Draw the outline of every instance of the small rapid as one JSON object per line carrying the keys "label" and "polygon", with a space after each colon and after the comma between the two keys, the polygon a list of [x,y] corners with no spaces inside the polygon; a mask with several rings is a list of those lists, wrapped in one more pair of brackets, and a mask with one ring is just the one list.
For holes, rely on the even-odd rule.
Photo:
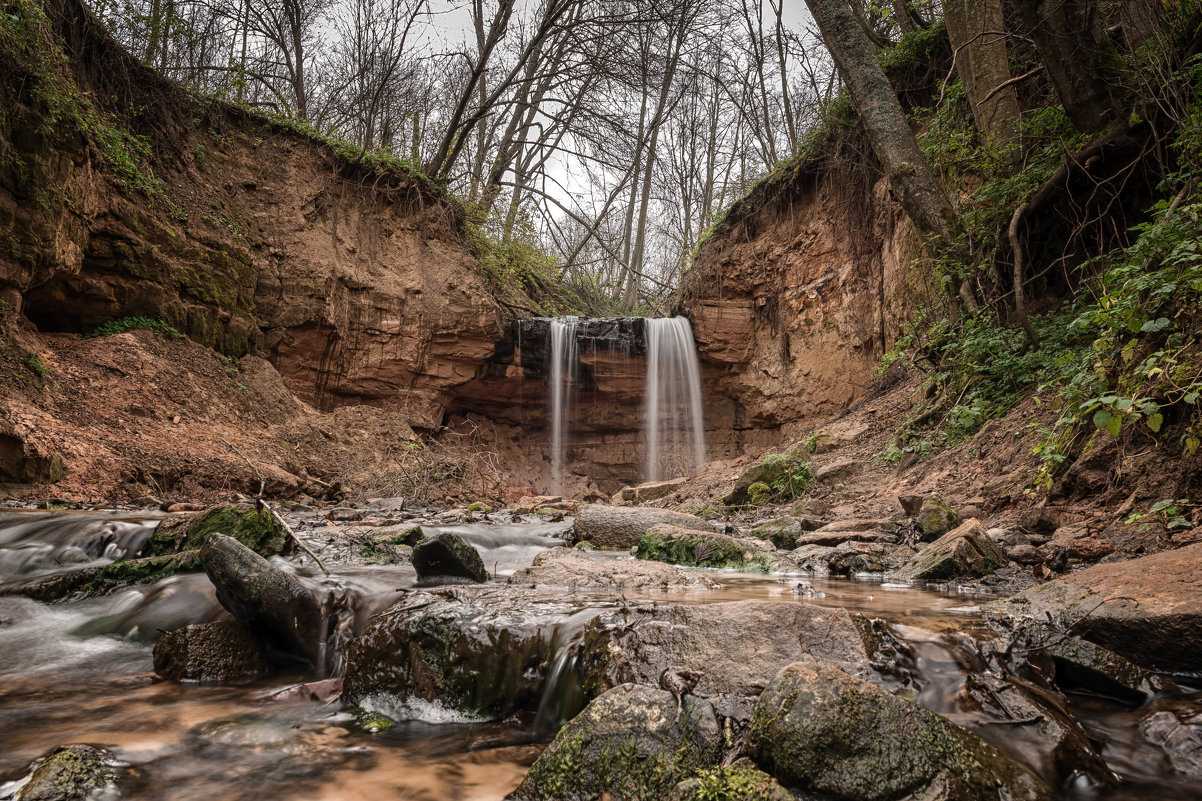
{"label": "small rapid", "polygon": [[[536,690],[529,703],[500,718],[462,713],[436,701],[410,699],[385,710],[400,722],[386,731],[371,733],[336,702],[283,688],[315,678],[296,669],[234,687],[157,681],[151,666],[151,644],[160,633],[184,625],[228,618],[204,573],[185,574],[101,596],[46,605],[19,596],[0,597],[0,798],[5,798],[4,779],[16,777],[37,756],[64,742],[89,742],[109,747],[140,772],[137,798],[160,799],[200,796],[246,799],[268,790],[279,799],[501,799],[516,786],[546,741],[587,702],[580,675],[589,629],[599,612],[633,629],[656,608],[749,600],[834,607],[878,619],[900,684],[920,702],[1021,756],[1042,753],[1027,729],[994,721],[974,704],[971,690],[990,636],[978,612],[979,593],[883,583],[878,576],[849,579],[707,571],[724,584],[720,590],[534,588],[513,594],[502,582],[562,541],[567,522],[511,525],[476,522],[423,527],[457,533],[479,550],[494,580],[470,592],[496,593],[503,603],[478,606],[478,619],[460,620],[461,629],[486,642],[514,626],[543,630],[547,646],[537,675],[521,677]],[[1089,693],[1070,697],[1071,711],[1103,746],[1106,761],[1125,778],[1115,789],[1071,782],[1057,790],[1057,797],[1074,801],[1192,798],[1193,786],[1174,776],[1163,752],[1149,745],[1148,736],[1172,714],[1175,720],[1202,713],[1202,697],[1195,695],[1135,707]],[[307,562],[274,559],[319,597],[329,597],[338,649],[399,600],[420,604],[419,595],[453,600],[468,589],[423,587],[410,564],[332,564],[327,576]],[[110,544],[129,548],[152,530],[157,517],[138,514],[21,512],[0,517],[0,541],[28,549],[91,548],[90,563],[104,562]],[[0,584],[28,576],[27,559],[0,562]],[[328,527],[295,525],[313,548],[329,547]],[[590,560],[628,560],[626,553],[588,553]],[[43,559],[38,570],[68,568]]]}

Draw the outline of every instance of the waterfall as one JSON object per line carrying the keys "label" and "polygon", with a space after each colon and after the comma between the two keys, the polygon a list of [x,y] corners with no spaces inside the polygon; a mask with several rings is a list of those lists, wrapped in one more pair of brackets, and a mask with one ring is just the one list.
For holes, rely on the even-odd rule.
{"label": "waterfall", "polygon": [[694,474],[705,464],[705,447],[699,366],[691,326],[686,317],[646,320],[646,352],[647,356],[645,437],[647,466],[646,477],[650,482],[674,476]]}
{"label": "waterfall", "polygon": [[552,470],[552,493],[561,494],[563,490],[563,474],[569,416],[571,412],[571,397],[570,390],[576,373],[578,358],[578,350],[576,342],[576,330],[579,320],[576,316],[551,319],[549,326],[551,370],[550,375],[552,438],[551,448]]}

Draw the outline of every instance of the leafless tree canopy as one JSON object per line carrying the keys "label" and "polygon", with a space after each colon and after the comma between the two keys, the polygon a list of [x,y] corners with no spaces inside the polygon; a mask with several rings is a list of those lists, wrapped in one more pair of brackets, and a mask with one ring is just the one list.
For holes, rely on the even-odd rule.
{"label": "leafless tree canopy", "polygon": [[[523,240],[552,255],[562,278],[599,306],[624,311],[655,305],[689,264],[698,240],[727,205],[792,152],[838,83],[810,17],[782,0],[389,0],[95,0],[95,11],[135,54],[174,78],[216,96],[309,122],[323,134],[345,139],[366,152],[382,151],[405,159],[467,201],[478,223],[497,241]],[[881,36],[898,27],[877,18]]]}

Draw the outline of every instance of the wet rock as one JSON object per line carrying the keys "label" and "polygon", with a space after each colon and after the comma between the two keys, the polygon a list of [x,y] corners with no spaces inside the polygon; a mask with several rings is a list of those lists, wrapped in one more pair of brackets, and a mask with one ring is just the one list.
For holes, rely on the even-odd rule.
{"label": "wet rock", "polygon": [[263,645],[246,624],[239,621],[226,621],[189,625],[163,634],[156,642],[153,651],[154,670],[164,680],[177,682],[226,683],[246,681],[268,675],[273,671]]}
{"label": "wet rock", "polygon": [[86,567],[71,571],[10,582],[0,586],[0,595],[20,595],[44,602],[54,602],[73,597],[80,598],[106,594],[118,588],[138,584],[154,583],[174,574],[200,570],[199,550],[189,550],[168,555],[128,560],[118,560],[106,565]]}
{"label": "wet rock", "polygon": [[981,577],[1008,564],[1005,556],[987,536],[978,520],[970,519],[927,546],[895,573],[897,579],[911,581],[936,581],[969,577]]}
{"label": "wet rock", "polygon": [[34,763],[27,781],[15,794],[15,801],[82,801],[86,799],[115,799],[119,797],[117,784],[124,766],[108,751],[88,745],[73,744],[60,747]]}
{"label": "wet rock", "polygon": [[638,622],[629,630],[619,629],[605,650],[607,682],[656,683],[664,670],[678,667],[702,673],[693,692],[711,699],[722,715],[747,721],[756,698],[782,667],[799,660],[816,659],[839,664],[858,675],[869,676],[868,652],[858,618],[841,609],[780,601],[740,601],[711,604],[680,604],[658,607],[634,619]]}
{"label": "wet rock", "polygon": [[766,688],[755,707],[747,747],[756,762],[788,788],[805,794],[865,801],[885,801],[905,797],[946,801],[1041,801],[1052,798],[1050,789],[1039,779],[970,732],[929,711],[848,674],[833,665],[799,661],[783,669]]}
{"label": "wet rock", "polygon": [[199,553],[202,566],[216,590],[217,597],[222,606],[239,620],[246,622],[256,634],[263,637],[293,656],[301,657],[319,670],[324,670],[326,625],[319,604],[297,579],[230,537],[212,533]]}
{"label": "wet rock", "polygon": [[1044,560],[1044,555],[1035,547],[1029,544],[1018,544],[1005,549],[1004,553],[1008,559],[1022,565],[1033,565],[1042,563]]}
{"label": "wet rock", "polygon": [[789,561],[771,552],[749,544],[745,541],[728,535],[685,529],[670,525],[662,524],[651,527],[639,541],[635,551],[636,558],[692,567],[721,568],[764,573],[779,570],[796,569]]}
{"label": "wet rock", "polygon": [[702,769],[716,765],[722,755],[722,735],[713,707],[706,701],[687,696],[679,704],[671,692],[646,686],[625,685],[606,691],[564,727],[531,768],[523,783],[508,797],[514,801],[594,801],[605,796],[615,801],[633,801],[667,797],[678,783]]}
{"label": "wet rock", "polygon": [[516,515],[527,515],[537,513],[545,509],[564,511],[575,514],[579,506],[579,502],[571,500],[566,500],[559,496],[524,496],[515,502],[512,508],[512,513]]}
{"label": "wet rock", "polygon": [[757,768],[744,759],[731,766],[701,771],[697,777],[678,783],[668,797],[668,801],[712,801],[716,799],[737,799],[741,801],[795,801],[795,797],[777,783],[775,779]]}
{"label": "wet rock", "polygon": [[1202,669],[1202,570],[1202,543],[1122,562],[1100,564],[1054,580],[992,605],[995,610],[1010,614],[1046,618],[1082,637],[1152,670],[1194,672]]}
{"label": "wet rock", "polygon": [[1181,775],[1202,779],[1202,714],[1196,707],[1184,706],[1178,709],[1159,709],[1146,716],[1141,725],[1145,739],[1161,748],[1175,772]]}
{"label": "wet rock", "polygon": [[915,522],[920,532],[920,542],[932,542],[963,523],[960,517],[951,507],[941,500],[935,497],[927,497],[922,503],[918,513],[915,517]]}
{"label": "wet rock", "polygon": [[480,583],[488,582],[490,576],[478,551],[460,536],[451,532],[441,532],[435,537],[421,541],[413,549],[413,564],[419,578],[423,580],[433,578],[446,577],[459,578]]}
{"label": "wet rock", "polygon": [[794,550],[797,546],[797,539],[802,531],[801,523],[796,519],[791,517],[784,517],[755,526],[750,532],[753,537],[770,541],[776,548],[784,550]]}
{"label": "wet rock", "polygon": [[645,483],[621,489],[611,498],[611,504],[617,506],[634,506],[651,501],[657,500],[671,494],[686,485],[689,480],[686,476],[662,481]]}
{"label": "wet rock", "polygon": [[898,525],[889,520],[857,519],[832,522],[798,537],[798,545],[836,545],[848,541],[894,543],[898,541]]}
{"label": "wet rock", "polygon": [[844,542],[837,546],[826,557],[828,572],[837,575],[853,575],[861,573],[882,573],[896,566],[887,558],[888,552],[885,546],[877,543]]}
{"label": "wet rock", "polygon": [[326,520],[337,522],[351,522],[363,520],[366,515],[365,510],[353,508],[339,507],[328,511],[325,516]]}
{"label": "wet rock", "polygon": [[530,567],[515,572],[508,580],[509,584],[536,587],[606,588],[623,589],[717,589],[723,585],[710,576],[700,572],[683,570],[664,563],[630,559],[593,560],[573,549],[553,548],[538,554]]}
{"label": "wet rock", "polygon": [[[969,710],[964,722],[994,742],[1014,759],[1032,767],[1043,780],[1052,786],[1060,785],[1076,773],[1085,774],[1097,785],[1112,785],[1114,777],[1081,725],[1067,710],[1068,702],[1064,696],[1036,685],[1006,680],[986,672],[967,674],[959,695]],[[1005,726],[1005,736],[999,735],[998,726]]]}
{"label": "wet rock", "polygon": [[708,532],[716,531],[715,525],[696,516],[663,509],[639,507],[620,507],[597,504],[587,504],[579,507],[573,528],[573,542],[588,541],[599,549],[625,550],[636,546],[650,528],[659,524],[669,524],[680,528]]}
{"label": "wet rock", "polygon": [[800,546],[788,554],[790,560],[802,570],[822,574],[830,572],[826,562],[835,549],[833,546],[825,546],[809,544]]}
{"label": "wet rock", "polygon": [[1083,688],[1098,694],[1119,699],[1127,703],[1143,703],[1148,697],[1177,690],[1175,683],[1141,667],[1108,649],[1080,638],[1062,629],[1031,619],[996,620],[994,624],[1004,632],[1026,663],[1037,663],[1037,654],[1046,660],[1038,669],[1042,676],[1049,677],[1063,692]]}
{"label": "wet rock", "polygon": [[184,515],[162,521],[143,547],[140,555],[144,557],[167,555],[186,550],[201,549],[210,534],[217,532],[232,538],[262,556],[273,556],[282,552],[288,536],[284,528],[267,509],[223,506],[195,515]]}
{"label": "wet rock", "polygon": [[[541,700],[544,680],[556,646],[578,628],[557,636],[557,627],[579,612],[584,605],[579,599],[495,585],[453,586],[430,592],[413,592],[378,616],[348,646],[343,698],[348,705],[360,705],[401,720],[414,702],[435,702],[458,712],[499,718],[519,709],[536,710]],[[589,616],[577,622],[582,628]]]}

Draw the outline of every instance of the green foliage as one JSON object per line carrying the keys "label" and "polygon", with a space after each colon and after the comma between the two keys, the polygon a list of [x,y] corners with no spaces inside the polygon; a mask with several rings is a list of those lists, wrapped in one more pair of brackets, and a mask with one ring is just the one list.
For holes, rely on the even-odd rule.
{"label": "green foliage", "polygon": [[51,373],[51,368],[37,352],[31,350],[26,352],[22,358],[22,363],[39,378],[44,378]]}
{"label": "green foliage", "polygon": [[469,512],[476,512],[486,514],[491,513],[492,510],[490,506],[481,502],[473,502],[466,507]]}
{"label": "green foliage", "polygon": [[904,34],[898,42],[880,53],[878,59],[883,70],[888,74],[904,68],[918,67],[927,68],[937,46],[947,36],[944,21],[941,17],[928,27]]}
{"label": "green foliage", "polygon": [[129,316],[106,322],[91,332],[84,334],[84,338],[92,338],[112,335],[140,329],[150,330],[163,337],[180,337],[180,332],[172,326],[166,316],[166,312],[161,312],[158,318],[151,318],[144,316]]}
{"label": "green foliage", "polygon": [[[1196,504],[1190,503],[1188,499],[1163,499],[1151,505],[1147,512],[1130,514],[1126,520],[1127,525],[1131,525],[1150,518],[1158,523],[1166,533],[1175,529],[1193,528],[1194,522],[1187,516],[1191,509],[1197,508]],[[1138,530],[1145,531],[1151,527],[1151,522],[1139,524]]]}
{"label": "green foliage", "polygon": [[772,476],[770,485],[774,499],[793,500],[805,491],[812,479],[812,469],[809,461],[785,454],[770,454],[761,461],[761,465],[768,469]]}
{"label": "green foliage", "polygon": [[698,773],[696,787],[682,801],[767,801],[788,795],[768,775],[753,767],[738,764],[731,766],[703,770]]}
{"label": "green foliage", "polygon": [[[118,183],[153,200],[166,202],[163,183],[150,172],[151,154],[148,139],[129,131],[124,121],[100,109],[89,95],[80,91],[74,80],[67,57],[63,52],[42,6],[35,0],[10,0],[0,18],[0,58],[9,72],[14,73],[39,108],[42,118],[38,132],[46,136],[58,134],[65,127],[73,129],[94,145],[116,174]],[[11,124],[11,109],[0,110],[0,123]]]}

